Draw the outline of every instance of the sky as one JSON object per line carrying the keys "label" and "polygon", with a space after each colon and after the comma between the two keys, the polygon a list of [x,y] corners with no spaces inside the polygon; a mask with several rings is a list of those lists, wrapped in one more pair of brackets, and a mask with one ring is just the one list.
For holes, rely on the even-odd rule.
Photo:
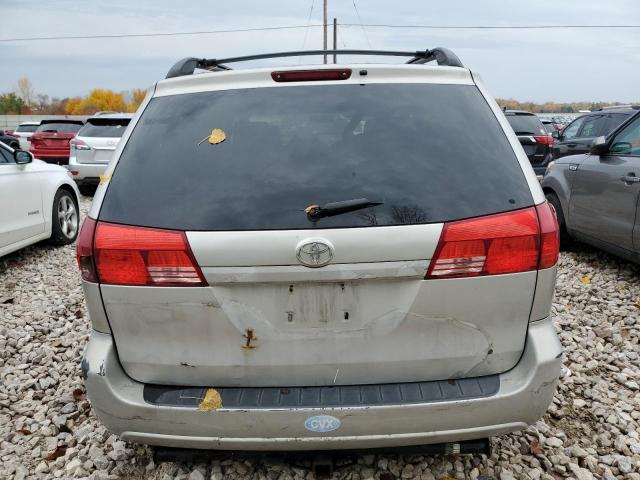
{"label": "sky", "polygon": [[[322,0],[239,0],[222,2],[210,0],[99,1],[87,0],[0,0],[2,15],[0,35],[0,92],[13,91],[20,77],[29,77],[36,92],[55,97],[84,96],[93,88],[108,88],[118,91],[147,87],[163,77],[176,60],[189,56],[215,58],[266,52],[322,48],[322,28],[316,27],[281,30],[164,37],[33,41],[1,41],[10,38],[185,32],[316,24],[322,23]],[[338,48],[416,50],[439,46],[451,48],[468,67],[480,74],[494,97],[540,102],[603,101],[640,102],[640,28],[609,29],[491,30],[450,30],[427,28],[395,28],[340,26],[338,30]],[[640,0],[450,0],[443,2],[428,0],[328,0],[329,17],[348,24],[447,25],[640,25]],[[298,64],[298,59],[270,60],[273,65]]]}

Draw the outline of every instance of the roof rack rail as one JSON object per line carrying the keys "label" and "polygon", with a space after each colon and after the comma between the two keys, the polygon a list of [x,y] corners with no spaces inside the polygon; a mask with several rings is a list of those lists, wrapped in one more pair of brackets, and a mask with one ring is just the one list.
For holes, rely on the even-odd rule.
{"label": "roof rack rail", "polygon": [[201,59],[193,57],[187,57],[176,62],[168,72],[165,78],[173,78],[193,74],[196,68],[214,71],[231,70],[226,64],[239,62],[272,58],[324,55],[361,55],[384,56],[397,56],[412,57],[406,64],[423,64],[436,61],[439,66],[465,67],[460,60],[451,50],[444,48],[435,48],[422,51],[394,51],[372,50],[316,50],[281,52],[251,55],[218,59]]}

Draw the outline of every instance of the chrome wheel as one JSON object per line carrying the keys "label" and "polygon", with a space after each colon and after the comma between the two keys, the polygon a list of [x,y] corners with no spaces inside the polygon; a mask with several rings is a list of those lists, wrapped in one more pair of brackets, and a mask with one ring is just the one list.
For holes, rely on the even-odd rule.
{"label": "chrome wheel", "polygon": [[57,207],[59,225],[62,233],[67,239],[73,239],[77,233],[78,227],[78,215],[77,210],[73,201],[67,194],[60,197]]}

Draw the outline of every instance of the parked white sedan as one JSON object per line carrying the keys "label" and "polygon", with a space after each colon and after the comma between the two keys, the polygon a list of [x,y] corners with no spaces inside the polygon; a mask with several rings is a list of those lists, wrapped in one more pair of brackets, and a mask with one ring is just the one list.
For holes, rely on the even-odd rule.
{"label": "parked white sedan", "polygon": [[73,242],[78,234],[79,216],[78,200],[79,196],[78,190],[66,169],[57,165],[48,164],[34,158],[30,152],[14,150],[0,142],[0,206],[0,257],[31,244],[48,238],[53,245],[65,245]]}

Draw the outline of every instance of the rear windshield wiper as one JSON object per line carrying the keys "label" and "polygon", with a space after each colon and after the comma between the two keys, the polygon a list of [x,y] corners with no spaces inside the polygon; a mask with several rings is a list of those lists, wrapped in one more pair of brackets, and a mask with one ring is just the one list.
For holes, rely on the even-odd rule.
{"label": "rear windshield wiper", "polygon": [[304,210],[309,220],[316,221],[321,218],[334,216],[370,207],[383,205],[383,202],[374,202],[364,198],[360,198],[358,199],[354,199],[327,203],[324,205],[311,205]]}

